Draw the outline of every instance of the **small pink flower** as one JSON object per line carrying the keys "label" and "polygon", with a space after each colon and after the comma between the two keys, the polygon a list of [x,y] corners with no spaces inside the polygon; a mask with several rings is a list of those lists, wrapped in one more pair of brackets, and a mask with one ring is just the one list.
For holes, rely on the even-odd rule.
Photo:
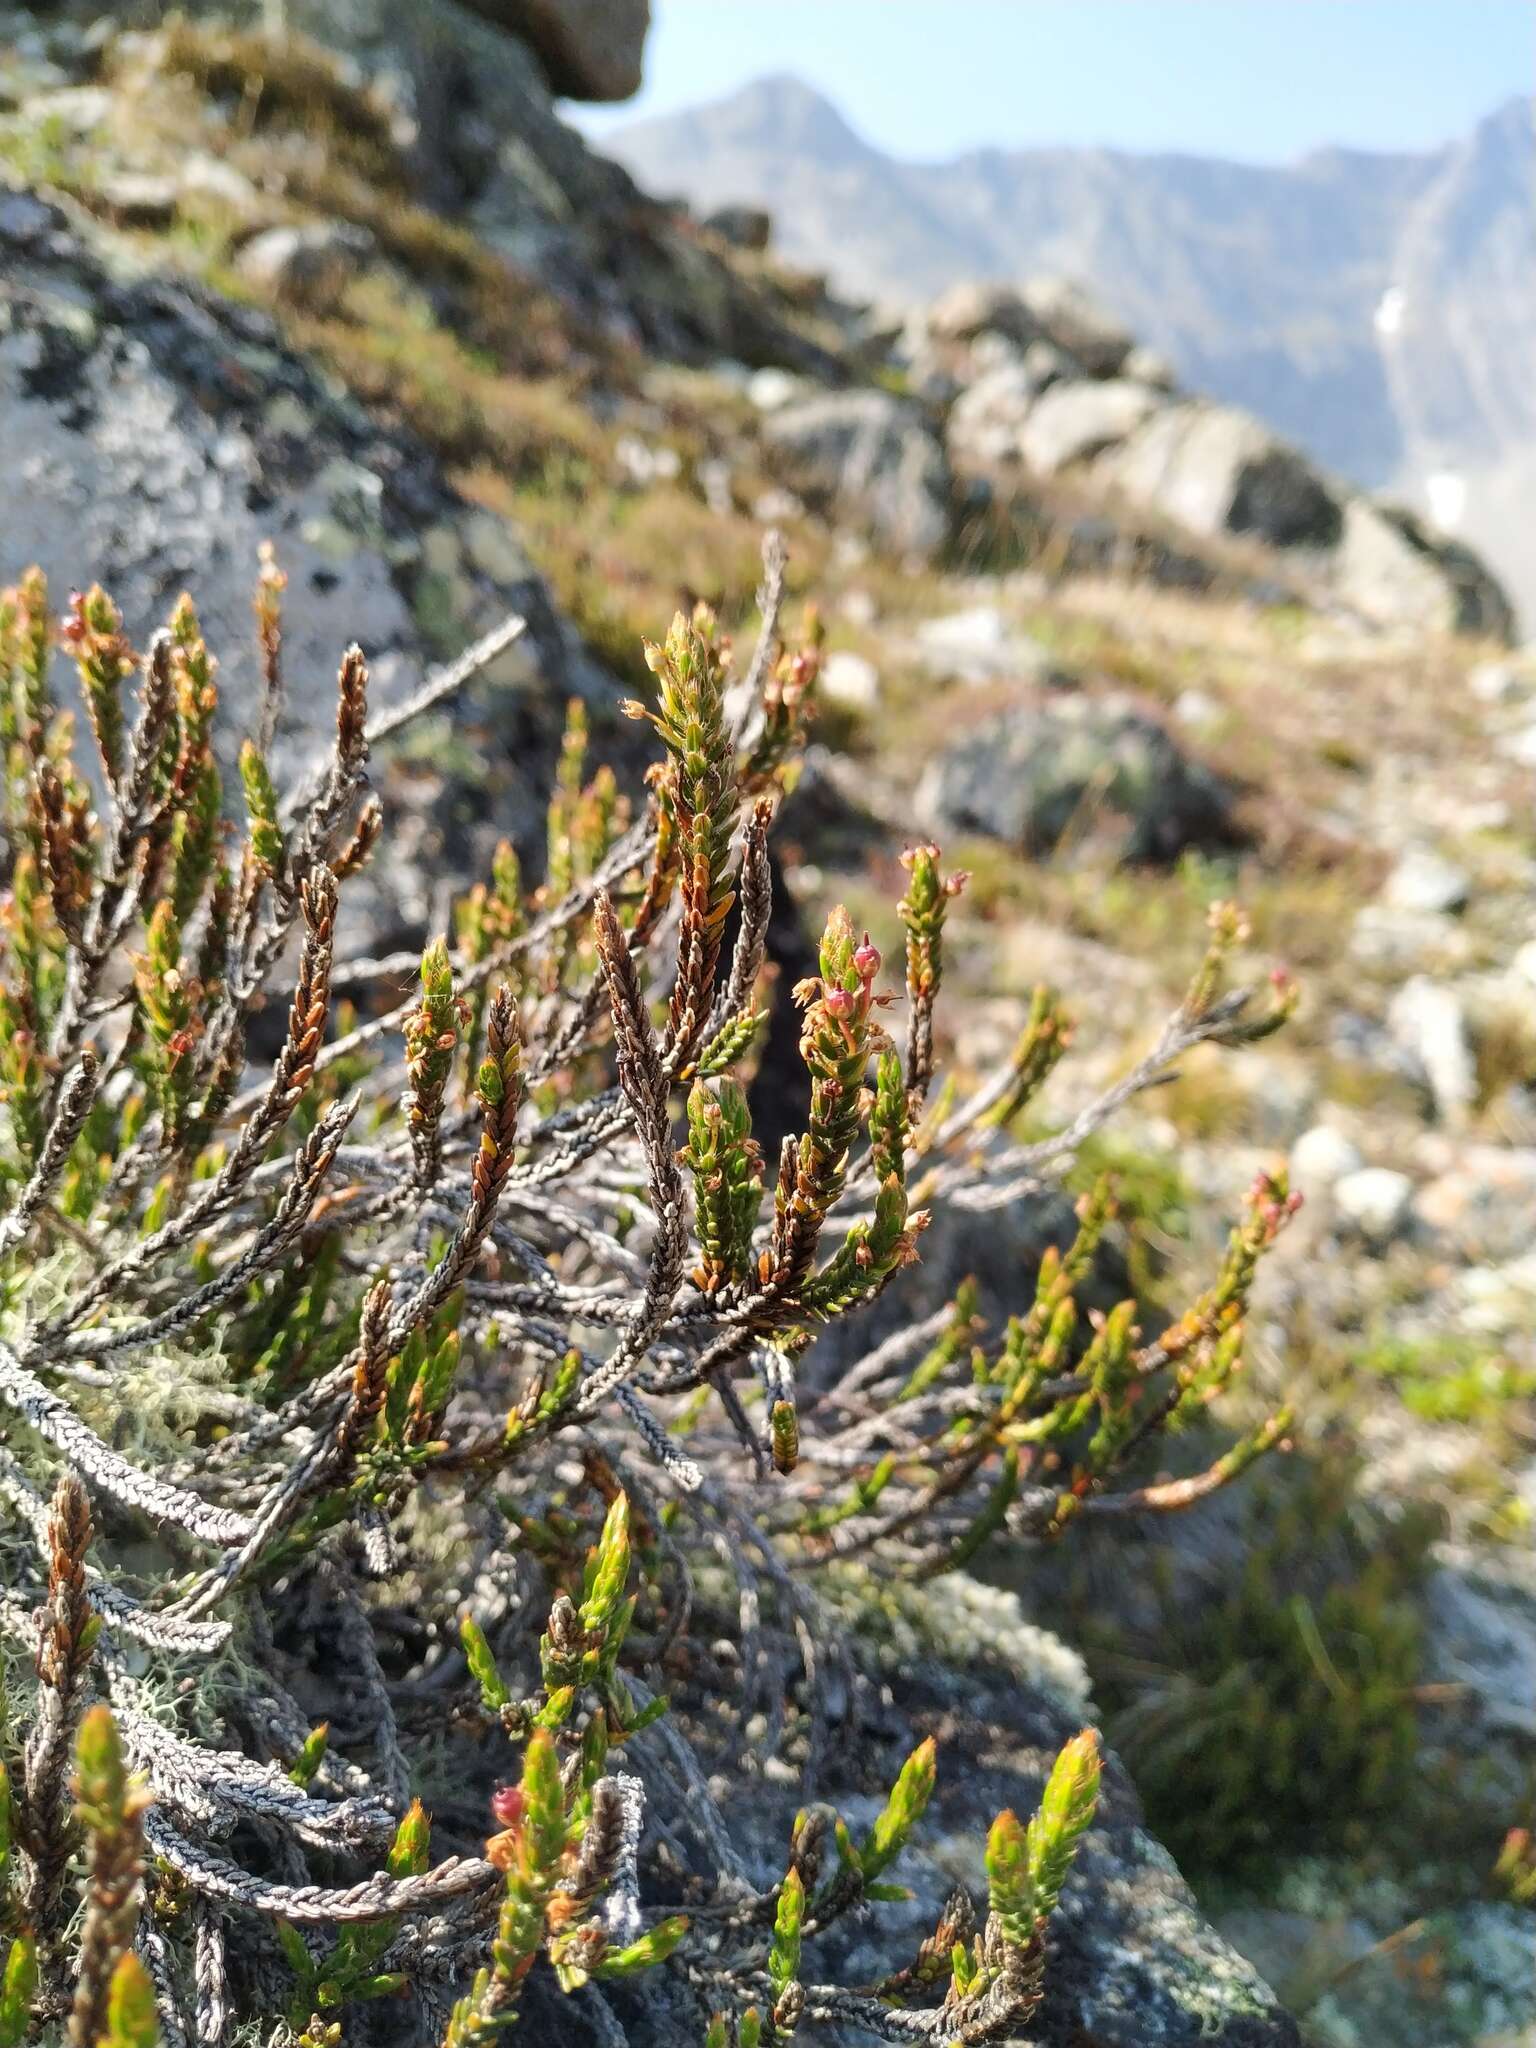
{"label": "small pink flower", "polygon": [[509,1828],[518,1825],[523,1817],[524,1805],[523,1795],[520,1787],[513,1785],[502,1785],[492,1793],[491,1806],[493,1816],[501,1826]]}
{"label": "small pink flower", "polygon": [[882,963],[882,955],[866,933],[863,941],[853,954],[853,964],[863,980],[870,981],[879,970]]}
{"label": "small pink flower", "polygon": [[852,1015],[854,999],[850,992],[840,987],[831,987],[826,990],[823,1000],[824,1006],[829,1016],[840,1021]]}

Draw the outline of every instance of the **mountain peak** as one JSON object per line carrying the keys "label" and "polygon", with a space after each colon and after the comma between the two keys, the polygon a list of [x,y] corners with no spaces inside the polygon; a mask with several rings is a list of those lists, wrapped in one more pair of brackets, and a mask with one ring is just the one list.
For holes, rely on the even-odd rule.
{"label": "mountain peak", "polygon": [[840,157],[871,152],[834,104],[798,75],[784,71],[759,77],[719,100],[675,114],[625,124],[615,133],[624,139],[680,124],[715,147],[803,153]]}
{"label": "mountain peak", "polygon": [[[610,132],[604,145],[645,184],[678,191],[702,212],[729,203],[767,207],[780,253],[859,299],[910,306],[966,278],[1009,279],[1049,270],[1078,277],[1190,384],[1255,413],[1341,474],[1424,501],[1429,480],[1448,470],[1469,481],[1465,538],[1482,546],[1531,602],[1536,580],[1475,481],[1491,461],[1536,463],[1536,405],[1525,370],[1534,294],[1528,183],[1536,144],[1529,100],[1511,97],[1460,138],[1437,149],[1392,153],[1343,147],[1315,150],[1291,166],[1236,166],[1190,155],[1131,155],[1090,148],[983,148],[937,163],[890,156],[859,136],[819,91],[791,72],[760,78],[721,102]],[[1456,307],[1457,320],[1378,324],[1395,290],[1413,307]]]}
{"label": "mountain peak", "polygon": [[1496,107],[1478,123],[1473,133],[1474,145],[1480,149],[1506,151],[1519,160],[1528,158],[1536,148],[1536,111],[1527,95],[1514,95]]}

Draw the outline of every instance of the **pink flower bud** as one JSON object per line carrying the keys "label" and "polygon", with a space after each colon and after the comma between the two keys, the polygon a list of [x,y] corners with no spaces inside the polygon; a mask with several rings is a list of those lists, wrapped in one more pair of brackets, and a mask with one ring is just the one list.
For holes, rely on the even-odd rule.
{"label": "pink flower bud", "polygon": [[514,1827],[522,1821],[524,1808],[523,1795],[520,1786],[504,1785],[497,1788],[492,1795],[491,1807],[494,1818],[502,1827]]}
{"label": "pink flower bud", "polygon": [[855,950],[853,956],[853,963],[861,978],[867,981],[872,980],[882,964],[882,955],[866,934],[863,941]]}
{"label": "pink flower bud", "polygon": [[823,1005],[828,1014],[836,1019],[844,1019],[852,1014],[854,999],[851,993],[839,987],[832,987],[827,989],[823,998]]}

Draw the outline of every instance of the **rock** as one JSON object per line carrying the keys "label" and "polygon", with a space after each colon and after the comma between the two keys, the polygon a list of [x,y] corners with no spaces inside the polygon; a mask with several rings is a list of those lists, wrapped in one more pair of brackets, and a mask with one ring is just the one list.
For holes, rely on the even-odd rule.
{"label": "rock", "polygon": [[796,493],[780,488],[771,488],[755,495],[751,507],[752,517],[762,529],[786,525],[805,517],[806,505]]}
{"label": "rock", "polygon": [[1536,1974],[1532,1969],[1531,1909],[1509,1904],[1476,1901],[1432,1914],[1348,1969],[1306,2014],[1309,2036],[1321,2048],[1402,2048],[1410,2042],[1424,2048],[1525,2048],[1536,2036]]}
{"label": "rock", "polygon": [[750,374],[746,384],[747,397],[758,410],[766,413],[778,410],[806,392],[806,381],[801,377],[777,366],[766,366]]}
{"label": "rock", "polygon": [[764,444],[785,465],[794,488],[819,499],[830,514],[863,521],[884,544],[903,555],[932,558],[946,545],[950,529],[952,480],[940,441],[917,408],[881,390],[863,390],[794,401],[770,415],[764,424]]}
{"label": "rock", "polygon": [[315,314],[333,311],[346,289],[370,259],[375,247],[371,234],[348,223],[332,222],[303,227],[283,226],[265,230],[243,246],[236,257],[236,269],[248,283]]}
{"label": "rock", "polygon": [[[1536,1753],[1536,1579],[1528,1556],[1447,1544],[1440,1551],[1442,1562],[1426,1589],[1427,1665],[1465,1690],[1478,1734],[1505,1744],[1513,1739],[1512,1756]],[[1527,1468],[1526,1491],[1530,1492],[1531,1474]]]}
{"label": "rock", "polygon": [[837,650],[827,656],[823,664],[818,685],[820,694],[835,702],[866,712],[876,710],[880,700],[880,676],[875,664],[867,658],[851,650]]}
{"label": "rock", "polygon": [[1014,637],[1010,622],[999,607],[988,605],[979,605],[924,622],[918,629],[918,644],[924,654],[936,655],[942,660],[952,655],[982,657],[994,663],[1005,659]]}
{"label": "rock", "polygon": [[1470,693],[1481,703],[1496,705],[1517,702],[1529,696],[1536,685],[1536,680],[1528,670],[1510,660],[1496,659],[1476,664],[1468,673],[1467,684]]}
{"label": "rock", "polygon": [[1290,1169],[1294,1183],[1304,1195],[1333,1188],[1339,1181],[1361,1169],[1363,1161],[1357,1147],[1342,1133],[1329,1125],[1314,1125],[1297,1139],[1290,1152]]}
{"label": "rock", "polygon": [[1357,1229],[1366,1240],[1377,1246],[1384,1246],[1400,1234],[1408,1219],[1414,1184],[1406,1174],[1384,1167],[1363,1167],[1340,1178],[1334,1185],[1334,1201],[1339,1214]]}
{"label": "rock", "polygon": [[1465,908],[1473,888],[1473,881],[1465,868],[1424,846],[1411,846],[1386,879],[1386,889],[1381,893],[1392,908],[1426,912],[1438,919]]}
{"label": "rock", "polygon": [[1170,361],[1160,353],[1145,345],[1137,345],[1130,351],[1119,373],[1122,377],[1157,391],[1172,393],[1178,389],[1177,375]]}
{"label": "rock", "polygon": [[1022,346],[1040,337],[1046,330],[1018,291],[1006,285],[980,282],[961,282],[947,289],[928,309],[924,320],[928,333],[940,340],[969,343],[984,335],[1000,335]]}
{"label": "rock", "polygon": [[1119,444],[1161,406],[1162,397],[1145,386],[1118,378],[1095,382],[1055,382],[1038,397],[1026,416],[1019,437],[1019,452],[1031,469],[1046,476]]}
{"label": "rock", "polygon": [[536,577],[529,557],[506,522],[488,511],[478,508],[469,512],[458,528],[464,551],[474,569],[498,584],[512,586],[534,584]]}
{"label": "rock", "polygon": [[615,459],[630,481],[642,487],[661,481],[670,481],[680,476],[683,461],[678,450],[666,444],[651,444],[633,433],[619,436],[614,449]]}
{"label": "rock", "polygon": [[871,811],[862,771],[851,759],[817,743],[807,749],[801,776],[779,810],[780,847],[786,865],[816,864],[845,870],[860,867],[889,845],[889,828]]}
{"label": "rock", "polygon": [[1536,1311],[1536,1256],[1527,1255],[1499,1265],[1464,1268],[1452,1282],[1456,1328],[1499,1338],[1528,1334]]}
{"label": "rock", "polygon": [[1217,1932],[1247,1958],[1290,2008],[1303,2011],[1334,1978],[1376,1947],[1376,1937],[1366,1922],[1342,1916],[1326,1919],[1270,1907],[1240,1907],[1217,1918]]}
{"label": "rock", "polygon": [[1395,910],[1439,914],[1455,913],[1465,909],[1470,896],[1471,880],[1467,873],[1455,863],[1427,848],[1412,848],[1401,857],[1387,880],[1384,892],[1386,902]]}
{"label": "rock", "polygon": [[1118,376],[1135,346],[1133,336],[1097,304],[1081,286],[1065,278],[1043,276],[1028,281],[1022,295],[1024,306],[1037,324],[1038,331],[1082,365],[1090,376],[1106,378]]}
{"label": "rock", "polygon": [[[342,907],[350,949],[372,951],[420,940],[430,913],[425,872],[484,870],[497,837],[534,838],[543,766],[557,750],[562,698],[612,689],[554,610],[509,533],[496,557],[482,528],[491,516],[464,505],[419,442],[381,425],[282,344],[266,316],[180,280],[111,276],[54,212],[0,207],[0,404],[11,483],[26,511],[0,523],[0,584],[39,561],[59,595],[97,575],[124,609],[126,631],[141,647],[183,585],[192,587],[209,640],[221,660],[221,742],[238,741],[258,686],[251,631],[251,598],[260,542],[271,537],[287,575],[283,651],[291,692],[275,755],[280,780],[331,740],[335,712],[329,687],[343,646],[355,636],[370,658],[373,704],[385,709],[413,690],[429,667],[517,609],[532,620],[528,640],[466,691],[455,709],[456,766],[430,761],[400,780],[384,752],[375,763],[394,827],[388,878],[363,875]],[[423,535],[461,536],[451,579],[428,562]]]}
{"label": "rock", "polygon": [[772,235],[772,216],[766,209],[740,204],[719,207],[704,216],[702,225],[734,247],[751,252],[761,252],[768,248]]}
{"label": "rock", "polygon": [[1191,687],[1181,691],[1174,704],[1174,714],[1180,723],[1196,729],[1212,727],[1220,722],[1224,715],[1224,708],[1219,699],[1200,689]]}
{"label": "rock", "polygon": [[[555,297],[596,339],[691,365],[729,358],[752,369],[773,362],[833,381],[840,361],[785,313],[782,303],[744,272],[674,204],[651,200],[620,165],[598,153],[558,111],[551,88],[580,97],[629,92],[637,79],[647,0],[433,0],[430,6],[383,0],[280,0],[286,26],[336,53],[340,88],[369,95],[359,114],[377,124],[382,111],[399,139],[398,169],[432,206]],[[225,28],[261,29],[272,0],[189,0],[185,9],[214,40]],[[134,40],[135,85],[154,96],[169,56],[168,38],[152,32]],[[237,80],[244,60],[233,39],[225,51]],[[135,11],[158,19],[166,11],[140,2]],[[235,90],[226,109],[234,122],[240,95]]]}
{"label": "rock", "polygon": [[[818,1970],[824,1982],[863,1983],[889,1970],[891,1957],[914,1952],[957,1884],[983,1899],[982,1845],[996,1813],[1032,1811],[1055,1749],[1094,1716],[1080,1662],[1054,1638],[1024,1620],[1016,1596],[955,1572],[939,1592],[905,1586],[828,1588],[845,1641],[875,1677],[857,1723],[833,1729],[821,1777],[821,1793],[848,1821],[857,1840],[867,1831],[914,1739],[935,1733],[942,1762],[931,1799],[902,1856],[902,1880],[914,1896],[841,1919],[818,1944]],[[1112,1752],[1105,1757],[1099,1806],[1052,1921],[1044,2001],[1028,2032],[1036,2048],[1299,2048],[1300,2035],[1256,1970],[1204,1922],[1174,1863],[1145,1831],[1134,1788]],[[799,1785],[741,1773],[721,1758],[727,1826],[755,1883],[775,1881],[801,1794]],[[697,2037],[660,2012],[631,2020],[628,2036],[653,2048],[680,2048]],[[832,2048],[854,2048],[867,2037],[831,2028],[814,2030]],[[709,1717],[688,1721],[693,1703],[683,1696],[673,1709],[707,1743]],[[635,1980],[637,1998],[649,1992],[643,1977]]]}
{"label": "rock", "polygon": [[583,101],[611,102],[629,99],[641,85],[643,48],[650,21],[649,0],[469,0],[475,11],[527,42],[537,55],[555,94]]}
{"label": "rock", "polygon": [[98,196],[105,210],[119,226],[163,229],[175,215],[180,186],[177,177],[122,171],[105,176],[98,189]]}
{"label": "rock", "polygon": [[113,94],[108,88],[91,85],[68,87],[36,94],[24,103],[21,114],[28,125],[44,129],[51,127],[84,137],[99,133],[110,120],[113,108]]}
{"label": "rock", "polygon": [[1422,974],[1413,976],[1394,996],[1388,1010],[1388,1026],[1396,1043],[1421,1072],[1440,1119],[1453,1126],[1463,1121],[1476,1098],[1477,1079],[1463,1002],[1453,989]]}
{"label": "rock", "polygon": [[943,363],[926,351],[910,360],[905,367],[907,393],[924,406],[936,412],[943,412],[959,399],[965,388],[963,382]]}
{"label": "rock", "polygon": [[0,243],[8,243],[18,249],[36,247],[63,225],[54,208],[29,193],[0,187]]}
{"label": "rock", "polygon": [[1073,687],[1076,678],[1056,665],[1049,651],[1021,631],[997,606],[979,605],[923,622],[916,631],[916,651],[923,664],[945,678],[978,683],[1004,678],[1057,687]]}
{"label": "rock", "polygon": [[[1232,1064],[1230,1077],[1235,1096],[1242,1106],[1235,1114],[1245,1138],[1260,1147],[1289,1148],[1314,1125],[1319,1109],[1317,1076],[1310,1062],[1273,1044],[1265,1049],[1254,1049],[1250,1057]],[[1223,1205],[1247,1192],[1252,1177],[1245,1179],[1219,1178],[1214,1184],[1215,1198]],[[1236,1171],[1237,1152],[1234,1148],[1216,1163],[1218,1174]],[[1254,1170],[1266,1162],[1256,1160]]]}
{"label": "rock", "polygon": [[1243,534],[1278,547],[1332,548],[1340,536],[1343,515],[1339,498],[1306,457],[1238,408],[1198,400],[1184,400],[1157,408],[1123,444],[1100,457],[1094,472],[1134,501],[1152,506],[1199,535]]}
{"label": "rock", "polygon": [[989,369],[961,389],[952,406],[946,424],[946,442],[956,460],[992,463],[1018,458],[1024,426],[1037,400],[1064,372],[1065,360],[1052,344],[1041,341]]}
{"label": "rock", "polygon": [[1350,935],[1350,950],[1359,961],[1395,977],[1414,968],[1449,970],[1465,965],[1472,956],[1472,943],[1464,925],[1439,913],[1396,910],[1380,902],[1365,903],[1357,914]]}
{"label": "rock", "polygon": [[179,165],[177,175],[180,195],[185,198],[214,201],[240,216],[250,215],[260,202],[256,187],[235,165],[203,151],[190,153]]}
{"label": "rock", "polygon": [[[1506,1146],[1472,1145],[1458,1141],[1450,1166],[1420,1188],[1415,1199],[1415,1214],[1464,1260],[1497,1262],[1493,1270],[1501,1271],[1500,1289],[1511,1280],[1506,1265],[1528,1252],[1536,1222],[1536,1150]],[[1525,1276],[1515,1274],[1514,1285]]]}
{"label": "rock", "polygon": [[1061,698],[1016,709],[966,734],[947,749],[925,774],[917,795],[918,811],[942,831],[982,833],[1034,854],[1048,853],[1071,828],[1100,813],[1116,823],[1124,859],[1167,861],[1189,846],[1232,842],[1231,793],[1213,772],[1184,754],[1163,726],[1122,699]]}
{"label": "rock", "polygon": [[1353,497],[1346,505],[1341,536],[1331,567],[1332,582],[1340,597],[1370,620],[1383,626],[1433,632],[1474,634],[1507,642],[1513,638],[1513,608],[1494,575],[1468,547],[1436,534],[1408,511]]}

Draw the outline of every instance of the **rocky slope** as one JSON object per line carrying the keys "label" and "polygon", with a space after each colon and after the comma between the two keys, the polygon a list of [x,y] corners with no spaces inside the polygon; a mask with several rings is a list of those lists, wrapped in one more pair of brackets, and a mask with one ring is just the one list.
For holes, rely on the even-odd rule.
{"label": "rocky slope", "polygon": [[1064,272],[1087,283],[1134,330],[1166,354],[1189,384],[1250,410],[1332,468],[1366,486],[1400,492],[1423,513],[1464,504],[1459,531],[1488,550],[1527,606],[1536,601],[1536,556],[1513,509],[1536,477],[1536,398],[1524,367],[1536,316],[1536,221],[1530,202],[1536,151],[1528,100],[1513,99],[1464,138],[1434,152],[1390,157],[1337,148],[1273,169],[1179,156],[1138,157],[1107,150],[980,150],[938,165],[901,162],[864,143],[826,101],[793,78],[766,79],[717,104],[610,130],[603,145],[654,190],[679,192],[702,213],[732,201],[771,206],[786,258],[829,271],[842,289],[909,305],[969,277],[1015,282],[1037,271]]}
{"label": "rocky slope", "polygon": [[[274,533],[291,574],[291,672],[324,682],[339,639],[359,632],[397,691],[512,604],[534,628],[423,747],[379,767],[413,858],[374,905],[366,945],[416,937],[442,914],[420,883],[430,864],[471,876],[502,829],[538,858],[525,764],[553,744],[566,694],[588,698],[600,747],[620,760],[637,639],[687,595],[717,596],[743,631],[763,520],[778,519],[829,627],[823,743],[779,833],[790,882],[812,910],[839,895],[888,933],[901,839],[932,828],[974,876],[947,944],[956,1051],[971,1066],[1010,1042],[1035,982],[1058,982],[1077,1017],[1080,1085],[1112,1079],[1198,959],[1209,900],[1236,893],[1251,907],[1251,967],[1289,960],[1309,993],[1288,1037],[1233,1062],[1201,1063],[1129,1113],[1100,1164],[1120,1168],[1130,1223],[1116,1249],[1155,1315],[1160,1273],[1206,1274],[1231,1203],[1259,1164],[1289,1156],[1310,1199],[1263,1302],[1258,1399],[1295,1401],[1297,1450],[1270,1485],[1094,1556],[1002,1561],[1041,1621],[1091,1645],[1090,1676],[996,1605],[986,1685],[937,1676],[923,1710],[976,1768],[957,1777],[922,1885],[941,1890],[990,1772],[1026,1800],[1041,1746],[1091,1685],[1115,1711],[1166,1829],[1189,1823],[1191,1758],[1261,1819],[1262,1879],[1203,1872],[1212,1910],[1331,2048],[1491,2042],[1534,2024],[1528,1918],[1484,1888],[1503,1827],[1527,1817],[1536,1600],[1523,1539],[1535,1507],[1530,1229],[1536,1221],[1536,1048],[1528,1024],[1536,671],[1452,625],[1498,625],[1496,588],[1461,557],[1401,533],[1385,624],[1348,584],[1347,525],[1383,515],[1252,423],[1187,395],[1110,320],[1071,296],[953,295],[901,331],[875,332],[831,297],[651,202],[559,125],[536,58],[478,18],[444,5],[433,20],[474,55],[483,105],[524,108],[522,130],[491,130],[475,187],[439,187],[457,159],[422,152],[430,78],[378,11],[341,70],[309,50],[196,27],[121,39],[51,20],[12,28],[0,91],[0,421],[26,463],[26,515],[0,524],[0,580],[41,549],[60,577],[110,573],[139,628],[193,570],[237,684],[255,540]],[[1051,2048],[1256,2048],[1297,2039],[1252,1966],[1208,1933],[1122,1780],[1058,1957]],[[977,1264],[975,1233],[950,1241],[924,1245],[931,1285]],[[1273,1611],[1294,1619],[1272,1658],[1249,1660],[1247,1637]],[[1030,1242],[1022,1225],[981,1248],[1006,1271]],[[1282,1798],[1258,1793],[1272,1751],[1294,1761]],[[907,1630],[890,1652],[905,1681],[929,1637]],[[1438,1527],[1408,1540],[1402,1501],[1427,1503]],[[1075,1107],[1067,1068],[1042,1110],[1053,1123]],[[1300,1516],[1309,1538],[1304,1574],[1280,1536]],[[1390,1631],[1364,1557],[1387,1560]],[[1147,438],[1171,442],[1147,481]]]}

